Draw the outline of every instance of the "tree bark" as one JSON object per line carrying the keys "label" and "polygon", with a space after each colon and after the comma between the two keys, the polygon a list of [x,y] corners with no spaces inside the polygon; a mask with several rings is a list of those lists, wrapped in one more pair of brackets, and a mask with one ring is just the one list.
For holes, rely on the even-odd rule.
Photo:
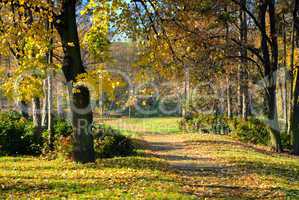
{"label": "tree bark", "polygon": [[[294,67],[296,68],[291,69],[293,72],[293,86],[292,91],[293,95],[292,104],[291,119],[291,123],[290,125],[292,137],[293,151],[294,154],[299,155],[299,66]],[[294,26],[296,33],[296,35],[299,35],[299,0],[295,0],[295,6],[293,14]]]}
{"label": "tree bark", "polygon": [[29,117],[29,113],[28,104],[24,101],[23,100],[18,102],[19,106],[20,112],[23,118],[24,117],[25,119],[29,119],[30,115]]}
{"label": "tree bark", "polygon": [[[249,111],[248,110],[248,98],[249,100],[248,91],[248,73],[246,68],[248,63],[246,59],[247,57],[247,49],[244,47],[247,45],[248,37],[248,31],[247,16],[246,12],[241,9],[240,10],[240,22],[241,26],[240,33],[241,47],[240,52],[241,58],[240,77],[240,87],[241,99],[239,100],[243,101],[240,103],[241,107],[240,113],[242,113],[242,118],[246,120],[247,120]],[[242,0],[241,3],[241,7],[247,7],[247,0]]]}
{"label": "tree bark", "polygon": [[40,98],[36,97],[34,99],[33,97],[32,103],[32,107],[33,121],[34,125],[36,128],[36,132],[35,132],[37,137],[40,137],[41,135],[41,129],[42,131],[41,124],[41,111]]}
{"label": "tree bark", "polygon": [[285,131],[287,131],[289,126],[288,123],[289,121],[288,116],[288,80],[287,82],[288,76],[287,59],[287,36],[286,32],[287,32],[286,28],[287,26],[284,14],[283,17],[283,71],[283,91],[281,91],[283,94],[283,101],[282,99],[283,104],[283,108],[285,124]]}
{"label": "tree bark", "polygon": [[[277,108],[277,104],[276,102],[277,96],[276,92],[277,80],[276,72],[278,67],[278,45],[277,38],[276,21],[275,6],[275,2],[271,0],[267,0],[263,1],[261,0],[259,4],[259,16],[261,31],[261,48],[263,56],[263,63],[265,75],[268,81],[265,91],[267,102],[267,116],[270,124],[270,128],[271,132],[270,137],[271,146],[276,152],[280,152],[282,149],[281,145],[280,132],[278,123]],[[269,9],[270,33],[270,38],[271,42],[269,51],[268,37],[267,39],[266,18],[267,9]]]}
{"label": "tree bark", "polygon": [[[53,130],[54,113],[53,112],[53,71],[52,67],[53,61],[53,51],[54,50],[50,49],[49,50],[46,57],[47,57],[48,69],[47,83],[47,87],[48,109],[48,125],[47,129],[49,138],[48,137],[49,148],[50,150],[54,150],[54,146],[55,136]],[[53,23],[51,23],[47,22],[46,25],[47,30],[53,30]],[[50,39],[50,44],[53,45],[54,41],[53,42],[53,38]]]}
{"label": "tree bark", "polygon": [[226,79],[227,83],[227,114],[228,118],[231,118],[232,117],[232,113],[231,108],[232,107],[231,104],[231,89],[229,77],[227,75]]}
{"label": "tree bark", "polygon": [[46,78],[43,82],[43,92],[44,96],[43,100],[42,113],[42,122],[41,124],[42,128],[47,128],[48,124],[48,91],[47,93],[48,89],[48,82]]}
{"label": "tree bark", "polygon": [[57,114],[58,118],[62,119],[62,118],[66,117],[64,116],[63,101],[63,96],[62,94],[64,90],[63,85],[63,83],[61,82],[59,82],[57,88]]}
{"label": "tree bark", "polygon": [[[49,148],[50,150],[54,150],[54,138],[55,136],[53,130],[53,90],[52,77],[52,73],[51,68],[49,74],[47,78],[48,92],[47,98],[48,96],[48,122],[47,126],[48,125],[47,129],[49,137],[48,139],[49,144]],[[52,62],[51,53],[49,53],[49,64]]]}
{"label": "tree bark", "polygon": [[75,86],[77,76],[86,72],[82,64],[79,40],[78,35],[76,20],[76,0],[62,0],[62,10],[60,15],[59,15],[55,25],[58,32],[60,36],[63,48],[64,54],[64,61],[62,69],[66,79],[70,88],[69,92],[71,105],[72,118],[72,122],[74,131],[73,136],[73,157],[74,161],[82,163],[93,162],[95,161],[95,156],[93,142],[93,137],[90,128],[93,121],[93,117],[91,108],[90,103],[90,94],[88,88],[84,86]]}

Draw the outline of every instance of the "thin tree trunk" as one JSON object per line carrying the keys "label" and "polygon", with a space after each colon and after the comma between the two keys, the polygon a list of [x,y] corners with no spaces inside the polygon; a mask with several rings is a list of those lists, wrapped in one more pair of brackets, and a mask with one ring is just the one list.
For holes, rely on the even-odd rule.
{"label": "thin tree trunk", "polygon": [[227,75],[226,79],[227,83],[227,114],[228,118],[231,118],[232,117],[231,104],[231,88],[229,78]]}
{"label": "thin tree trunk", "polygon": [[237,81],[238,82],[237,89],[237,114],[240,118],[241,117],[242,111],[242,106],[243,108],[242,103],[243,103],[241,90],[242,88],[241,83],[242,85],[241,73],[241,69],[242,67],[240,63],[238,66]]}
{"label": "thin tree trunk", "polygon": [[[49,137],[49,148],[50,150],[54,150],[54,138],[55,136],[53,130],[53,90],[52,77],[52,73],[51,68],[49,74],[47,78],[48,88],[48,96],[47,94],[48,100],[48,125],[47,129]],[[49,63],[51,63],[52,62],[51,53],[49,53]]]}
{"label": "thin tree trunk", "polygon": [[41,129],[42,131],[41,124],[41,111],[40,98],[36,97],[32,99],[32,107],[33,121],[34,125],[36,128],[36,136],[39,137],[41,136]]}
{"label": "thin tree trunk", "polygon": [[[86,73],[82,63],[81,56],[80,47],[77,29],[76,18],[76,0],[62,0],[62,11],[58,18],[59,19],[55,25],[57,29],[60,36],[63,48],[64,54],[64,60],[62,69],[69,86],[70,99],[72,116],[72,122],[74,131],[73,136],[73,157],[74,161],[82,163],[93,162],[95,161],[95,156],[93,142],[93,137],[91,131],[91,126],[93,121],[93,117],[92,110],[90,104],[90,94],[88,88],[84,86],[78,86],[74,85],[76,82],[76,77],[81,74]],[[73,89],[77,89],[75,93]]]}
{"label": "thin tree trunk", "polygon": [[283,14],[283,71],[284,69],[283,78],[283,91],[281,91],[283,94],[283,108],[285,124],[285,131],[287,131],[289,126],[288,123],[289,122],[288,115],[288,87],[287,82],[288,76],[287,59],[287,41],[286,28],[286,24],[285,17]]}
{"label": "thin tree trunk", "polygon": [[185,80],[184,85],[185,104],[183,110],[183,117],[187,115],[186,114],[189,112],[190,102],[190,73],[189,69],[185,64],[184,66]]}
{"label": "thin tree trunk", "polygon": [[[248,33],[247,16],[246,12],[241,9],[240,12],[240,21],[241,27],[240,31],[241,47],[240,51],[241,57],[241,63],[240,74],[241,72],[240,79],[240,83],[241,99],[242,103],[241,104],[241,108],[242,118],[246,120],[248,116],[248,73],[246,68],[248,63],[246,57],[247,59],[247,50],[245,47],[247,43],[248,37]],[[247,0],[242,0],[241,4],[243,5],[240,7],[247,7]]]}
{"label": "thin tree trunk", "polygon": [[[53,71],[52,67],[53,61],[53,51],[54,50],[50,49],[47,54],[47,62],[49,67],[47,81],[48,91],[47,89],[48,105],[48,125],[47,129],[49,137],[49,148],[50,150],[54,150],[54,146],[55,136],[53,130],[53,120],[54,116],[53,109]],[[53,29],[54,28],[52,23],[47,22],[46,25],[47,30],[48,30],[52,31]],[[50,43],[52,46],[54,42],[52,37],[50,40]]]}
{"label": "thin tree trunk", "polygon": [[48,82],[46,78],[43,82],[43,92],[44,96],[43,98],[42,115],[42,122],[41,124],[42,128],[47,128],[48,124],[48,91],[47,93],[48,89]]}
{"label": "thin tree trunk", "polygon": [[61,83],[60,81],[57,85],[57,114],[60,119],[64,118],[63,102],[63,96],[62,94],[64,90],[63,85],[62,81]]}

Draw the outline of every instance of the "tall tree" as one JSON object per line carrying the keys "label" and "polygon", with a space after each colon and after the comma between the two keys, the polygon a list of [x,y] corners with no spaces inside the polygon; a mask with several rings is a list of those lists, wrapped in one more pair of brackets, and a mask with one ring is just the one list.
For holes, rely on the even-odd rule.
{"label": "tall tree", "polygon": [[81,163],[92,162],[95,160],[95,156],[93,144],[93,137],[91,131],[91,127],[93,120],[93,116],[90,104],[90,93],[87,87],[81,85],[79,86],[75,86],[77,76],[86,73],[86,71],[82,63],[76,18],[76,6],[77,0],[63,0],[61,4],[61,14],[56,19],[55,26],[60,36],[64,54],[62,69],[69,86],[69,90],[71,101],[72,122],[74,130],[73,137],[73,159]]}
{"label": "tall tree", "polygon": [[[297,66],[292,69],[293,79],[293,86],[292,90],[293,96],[292,102],[291,119],[291,124],[290,124],[292,136],[293,150],[294,154],[299,155],[299,67]],[[293,25],[295,29],[297,37],[298,35],[299,37],[299,0],[295,0],[295,4],[293,14]]]}

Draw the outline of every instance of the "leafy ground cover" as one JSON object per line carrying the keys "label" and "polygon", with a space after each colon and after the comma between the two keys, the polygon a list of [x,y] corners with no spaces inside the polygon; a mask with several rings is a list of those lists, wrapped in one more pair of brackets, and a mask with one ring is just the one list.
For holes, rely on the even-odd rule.
{"label": "leafy ground cover", "polygon": [[95,199],[164,199],[168,198],[173,199],[195,199],[191,195],[183,193],[178,182],[175,173],[167,171],[166,163],[154,158],[137,157],[119,158],[98,160],[96,164],[84,165],[74,164],[73,162],[61,160],[55,160],[49,161],[31,157],[20,157],[16,158],[10,157],[2,157],[0,160],[0,199]]}
{"label": "leafy ground cover", "polygon": [[144,139],[150,143],[150,148],[149,153],[168,162],[170,170],[176,171],[184,192],[196,195],[197,197],[211,199],[299,199],[299,158],[287,155],[272,153],[263,147],[244,144],[236,141],[228,136],[192,134],[182,134],[180,135],[172,135],[164,136],[154,135],[144,136]]}
{"label": "leafy ground cover", "polygon": [[[36,198],[45,199],[299,199],[299,158],[285,154],[272,153],[263,147],[250,145],[238,142],[228,136],[201,134],[188,134],[180,133],[172,134],[163,131],[153,134],[157,128],[138,132],[135,136],[140,140],[144,140],[142,152],[138,156],[97,160],[96,164],[82,165],[61,158],[56,160],[48,160],[37,157],[0,157],[0,199],[32,199]],[[167,119],[161,119],[160,124],[166,123]],[[128,121],[138,128],[138,123]]]}

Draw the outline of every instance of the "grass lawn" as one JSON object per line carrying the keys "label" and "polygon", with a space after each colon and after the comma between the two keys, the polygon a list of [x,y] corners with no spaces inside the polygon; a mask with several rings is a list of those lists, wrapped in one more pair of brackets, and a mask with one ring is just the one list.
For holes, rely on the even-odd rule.
{"label": "grass lawn", "polygon": [[[97,160],[96,164],[80,165],[61,158],[54,160],[47,160],[41,157],[0,157],[0,199],[128,199],[263,199],[299,199],[299,158],[294,156],[272,153],[263,147],[249,145],[238,142],[228,136],[201,134],[189,134],[179,133],[176,123],[177,118],[155,118],[151,119],[123,119],[111,120],[106,122],[125,131],[130,135],[136,131],[133,135],[141,140],[145,140],[147,144],[139,155],[130,157]],[[163,129],[164,124],[169,124],[169,129]],[[130,126],[120,126],[121,124]]]}
{"label": "grass lawn", "polygon": [[127,118],[113,119],[105,120],[105,124],[107,124],[118,130],[122,131],[123,134],[128,135],[135,137],[136,136],[140,136],[146,134],[166,134],[179,133],[179,129],[178,122],[181,118],[171,117],[157,117],[153,118]]}
{"label": "grass lawn", "polygon": [[182,193],[176,174],[167,171],[166,163],[154,158],[134,157],[98,160],[96,164],[85,165],[75,164],[72,162],[58,159],[50,161],[31,157],[2,157],[0,160],[0,199],[95,199],[167,199],[195,199],[190,195]]}

